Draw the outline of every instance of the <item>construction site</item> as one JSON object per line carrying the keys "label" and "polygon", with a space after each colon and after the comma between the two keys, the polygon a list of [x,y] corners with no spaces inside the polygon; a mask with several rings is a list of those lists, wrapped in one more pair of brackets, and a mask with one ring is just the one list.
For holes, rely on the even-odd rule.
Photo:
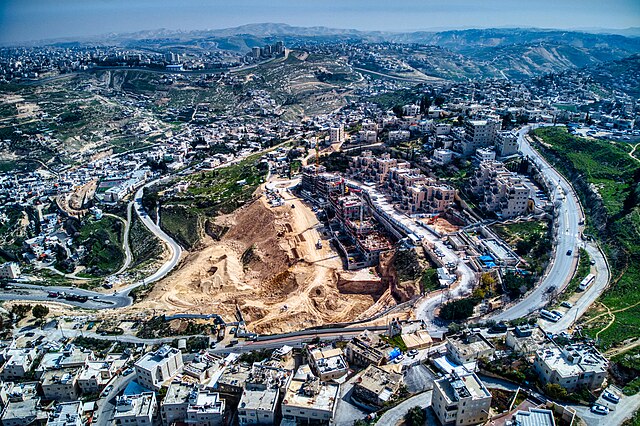
{"label": "construction site", "polygon": [[[157,284],[145,299],[130,308],[132,312],[195,313],[215,313],[230,321],[234,319],[237,305],[250,331],[266,334],[289,331],[331,323],[347,322],[371,315],[393,306],[395,302],[383,285],[376,286],[374,291],[362,292],[353,290],[380,280],[373,268],[366,275],[346,274],[344,263],[330,239],[332,231],[319,222],[314,208],[291,192],[292,181],[275,181],[262,186],[259,198],[229,215],[216,217],[216,224],[229,229],[219,242],[206,235],[203,239],[203,248],[186,254],[175,271]],[[388,241],[376,242],[374,234],[369,234],[362,243],[387,249],[391,248]]]}

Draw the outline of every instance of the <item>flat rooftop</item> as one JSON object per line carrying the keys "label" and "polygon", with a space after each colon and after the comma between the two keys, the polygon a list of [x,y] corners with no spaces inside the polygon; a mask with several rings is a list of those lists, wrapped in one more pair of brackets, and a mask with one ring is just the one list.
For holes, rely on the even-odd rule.
{"label": "flat rooftop", "polygon": [[238,408],[240,409],[275,412],[279,392],[278,389],[267,389],[265,390],[244,390]]}
{"label": "flat rooftop", "polygon": [[[314,378],[309,381],[297,379],[293,379],[290,383],[284,398],[284,404],[288,406],[310,409],[322,410],[332,412],[335,404],[339,395],[339,385],[332,383],[320,383],[319,379]],[[305,388],[312,387],[315,383],[315,391],[310,393],[305,392]]]}

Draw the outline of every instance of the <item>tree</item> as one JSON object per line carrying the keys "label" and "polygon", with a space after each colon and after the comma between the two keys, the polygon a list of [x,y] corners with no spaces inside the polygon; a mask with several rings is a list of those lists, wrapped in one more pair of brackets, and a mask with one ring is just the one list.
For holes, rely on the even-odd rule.
{"label": "tree", "polygon": [[443,95],[439,95],[435,97],[434,103],[437,107],[441,107],[444,104],[446,100]]}
{"label": "tree", "polygon": [[45,318],[49,313],[49,308],[45,306],[38,304],[32,308],[32,314],[35,318],[39,320]]}
{"label": "tree", "polygon": [[397,105],[393,106],[392,110],[397,117],[400,118],[403,116],[403,109],[401,105]]}
{"label": "tree", "polygon": [[404,417],[407,425],[410,426],[421,426],[425,424],[426,418],[425,410],[419,406],[415,406],[408,411]]}
{"label": "tree", "polygon": [[442,306],[439,315],[443,320],[463,320],[472,316],[476,305],[480,302],[480,299],[473,297],[469,297],[449,302]]}
{"label": "tree", "polygon": [[428,114],[432,101],[430,97],[426,95],[425,95],[421,98],[420,105],[420,110],[421,114]]}
{"label": "tree", "polygon": [[18,321],[24,318],[31,309],[31,305],[23,304],[17,304],[12,306],[11,311],[10,311],[14,318]]}
{"label": "tree", "polygon": [[547,383],[544,387],[544,392],[550,399],[559,400],[565,400],[567,397],[567,390],[558,384],[551,383]]}

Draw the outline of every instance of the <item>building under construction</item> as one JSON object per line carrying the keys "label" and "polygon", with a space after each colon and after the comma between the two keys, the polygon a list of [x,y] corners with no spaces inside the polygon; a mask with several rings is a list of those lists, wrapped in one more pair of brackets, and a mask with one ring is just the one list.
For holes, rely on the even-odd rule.
{"label": "building under construction", "polygon": [[304,197],[312,199],[321,206],[326,206],[331,195],[335,193],[340,194],[344,194],[345,190],[345,182],[342,176],[337,173],[327,173],[325,166],[314,164],[302,168],[301,191]]}
{"label": "building under construction", "polygon": [[352,270],[377,265],[379,261],[380,253],[390,250],[392,245],[388,238],[377,229],[377,223],[371,217],[367,210],[367,206],[358,193],[352,193],[345,195],[333,193],[330,199],[330,206],[335,215],[330,225],[331,230],[338,246],[345,256],[347,269]]}
{"label": "building under construction", "polygon": [[356,190],[348,190],[343,177],[337,173],[327,173],[324,166],[316,164],[307,166],[302,169],[301,194],[327,210],[328,217],[334,217],[330,222],[331,233],[338,246],[344,255],[346,260],[347,269],[352,270],[379,264],[380,253],[391,249],[392,245],[388,238],[378,230],[378,223],[371,217],[366,204]]}

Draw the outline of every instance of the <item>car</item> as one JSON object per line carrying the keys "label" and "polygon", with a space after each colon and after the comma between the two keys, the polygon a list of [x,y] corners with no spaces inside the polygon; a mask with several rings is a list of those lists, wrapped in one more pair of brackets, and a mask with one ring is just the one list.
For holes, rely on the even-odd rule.
{"label": "car", "polygon": [[399,355],[395,358],[394,362],[399,363],[404,360],[404,356],[405,355],[401,354]]}
{"label": "car", "polygon": [[413,349],[409,351],[408,350],[407,355],[411,357],[416,357],[414,356],[418,355],[418,350],[414,349]]}
{"label": "car", "polygon": [[27,337],[34,337],[35,335],[35,333],[33,332],[28,332],[24,335]]}
{"label": "car", "polygon": [[126,369],[122,372],[122,376],[126,376],[132,373],[133,373],[134,370],[132,368],[128,368]]}
{"label": "car", "polygon": [[553,310],[550,312],[559,318],[562,318],[564,314],[561,312],[557,310]]}
{"label": "car", "polygon": [[497,334],[498,333],[503,333],[507,331],[507,325],[503,323],[497,323],[490,328],[489,332]]}
{"label": "car", "polygon": [[618,403],[620,401],[620,397],[612,392],[608,390],[605,390],[602,395],[602,396],[604,399],[614,403]]}
{"label": "car", "polygon": [[571,308],[573,307],[572,303],[571,303],[567,301],[563,301],[561,304],[562,307]]}
{"label": "car", "polygon": [[605,406],[601,405],[595,405],[591,407],[591,411],[594,413],[603,415],[607,415],[609,412],[609,408]]}
{"label": "car", "polygon": [[108,396],[113,389],[113,385],[108,385],[107,388],[106,386],[102,392],[103,397],[104,396]]}
{"label": "car", "polygon": [[566,253],[567,257],[568,256],[572,255],[572,250],[568,250]]}

